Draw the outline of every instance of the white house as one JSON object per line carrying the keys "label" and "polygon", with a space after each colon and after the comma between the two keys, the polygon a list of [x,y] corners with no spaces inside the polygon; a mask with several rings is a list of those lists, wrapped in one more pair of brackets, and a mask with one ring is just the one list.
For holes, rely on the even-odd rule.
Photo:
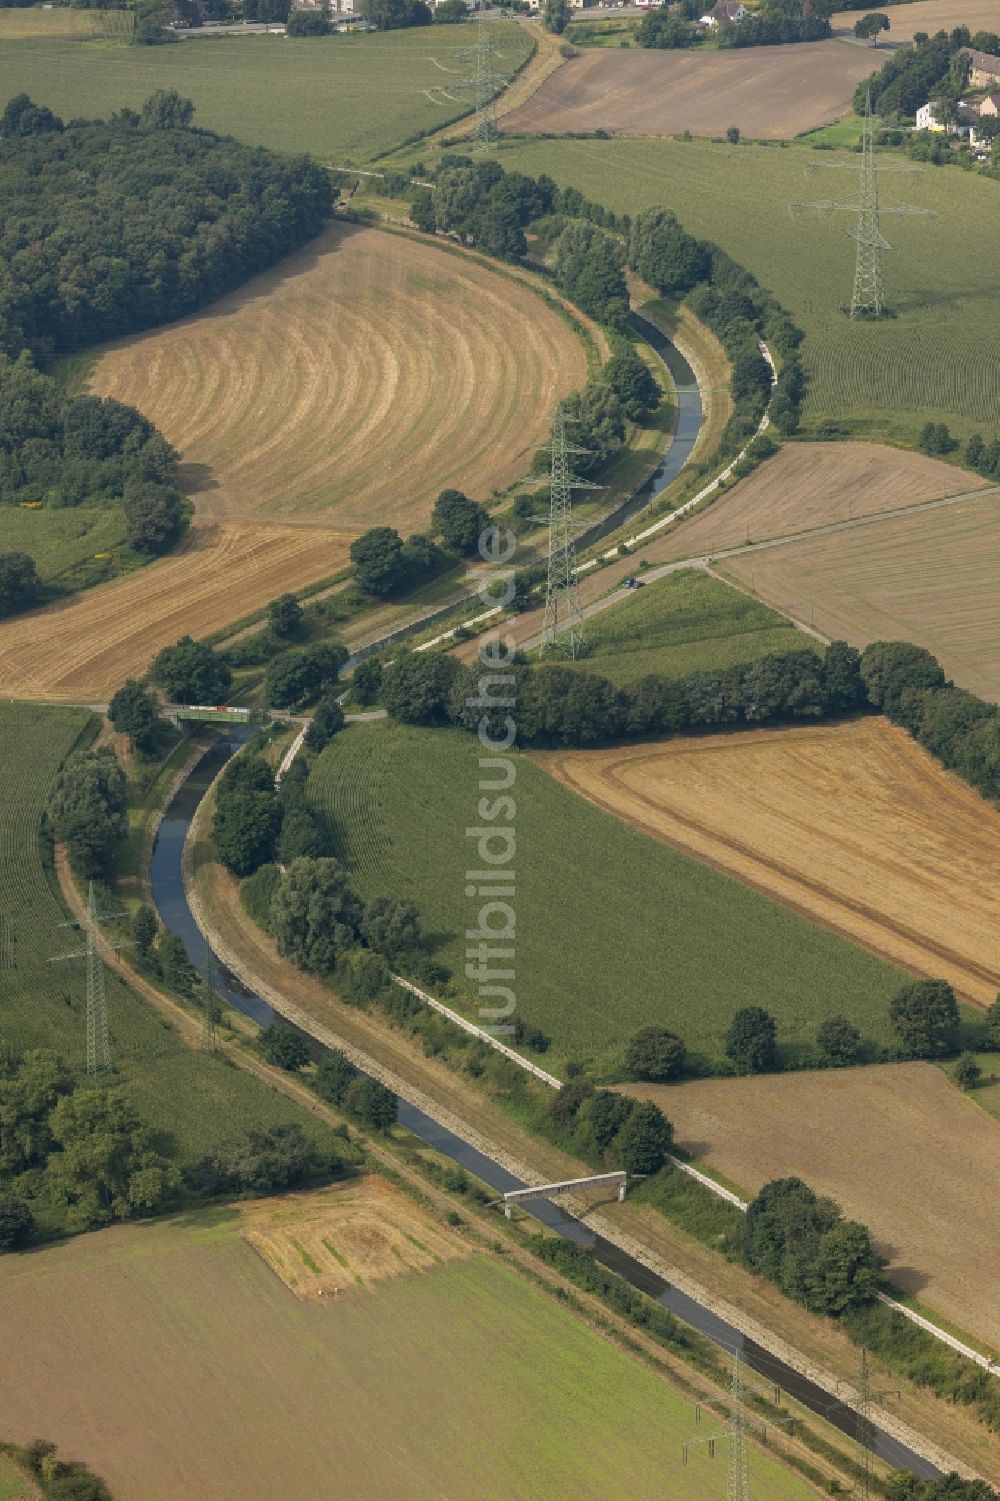
{"label": "white house", "polygon": [[750,14],[749,9],[739,0],[717,0],[708,12],[700,18],[699,24],[709,27],[715,27],[721,24],[734,24]]}

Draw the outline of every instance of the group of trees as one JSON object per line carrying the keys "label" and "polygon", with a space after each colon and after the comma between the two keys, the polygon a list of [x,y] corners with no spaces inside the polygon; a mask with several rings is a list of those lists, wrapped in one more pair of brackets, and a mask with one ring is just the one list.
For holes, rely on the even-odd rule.
{"label": "group of trees", "polygon": [[611,1169],[623,1168],[630,1173],[649,1175],[659,1172],[667,1161],[673,1139],[673,1127],[653,1101],[640,1102],[617,1092],[596,1088],[589,1080],[575,1079],[565,1084],[547,1106],[545,1125],[560,1143],[592,1163]]}
{"label": "group of trees", "polygon": [[968,61],[960,49],[967,47],[1000,55],[1000,40],[995,33],[983,31],[973,34],[964,25],[947,32],[941,29],[932,36],[917,32],[913,47],[900,49],[891,55],[880,70],[860,82],[855,92],[854,109],[863,114],[867,89],[871,89],[872,106],[884,121],[911,116],[929,100],[957,100],[968,85]]}
{"label": "group of trees", "polygon": [[834,7],[832,0],[762,0],[758,9],[731,25],[719,27],[721,45],[732,47],[763,46],[824,40],[831,35],[830,16]]}
{"label": "group of trees", "polygon": [[123,110],[108,121],[75,121],[67,126],[22,95],[8,105],[0,124],[5,143],[0,175],[0,351],[15,359],[25,347],[45,357],[180,317],[235,286],[316,234],[330,211],[333,192],[326,172],[304,157],[279,156],[191,126],[193,106],[173,91],[159,90],[137,111]]}
{"label": "group of trees", "polygon": [[[505,695],[516,703],[519,743],[529,745],[583,746],[618,738],[656,734],[696,727],[763,723],[776,720],[812,719],[854,711],[866,705],[858,652],[844,643],[834,642],[821,654],[803,650],[777,655],[751,665],[694,674],[678,679],[650,675],[620,689],[594,672],[581,673],[555,664],[533,667],[513,661],[503,668]],[[403,722],[434,725],[452,723],[477,731],[484,716],[477,695],[478,667],[465,668],[442,653],[400,653],[383,674],[382,699],[391,716]],[[486,712],[486,723],[497,739],[503,739],[506,709]]]}
{"label": "group of trees", "polygon": [[152,662],[149,672],[150,680],[163,690],[169,702],[191,705],[195,704],[210,705],[222,704],[231,685],[232,675],[228,665],[207,644],[195,641],[187,634],[172,646],[161,649]]}
{"label": "group of trees", "polygon": [[317,643],[299,650],[284,653],[268,663],[264,685],[265,703],[269,708],[295,710],[331,695],[338,682],[341,671],[348,658],[347,649],[338,641]]}
{"label": "group of trees", "polygon": [[994,437],[987,443],[980,434],[973,434],[965,444],[964,457],[967,464],[977,472],[986,478],[1000,480],[1000,435]]}
{"label": "group of trees", "polygon": [[314,1089],[325,1101],[374,1129],[386,1130],[396,1123],[398,1116],[398,1099],[392,1091],[375,1079],[362,1075],[341,1050],[331,1049],[321,1061],[311,1082]]}
{"label": "group of trees", "polygon": [[301,760],[294,763],[277,789],[272,767],[263,757],[248,752],[232,759],[221,779],[216,797],[212,832],[218,858],[239,878],[250,876],[276,859],[287,865],[304,856],[315,858],[325,853],[325,835],[305,799],[306,766]]}
{"label": "group of trees", "polygon": [[872,642],[861,657],[861,673],[869,703],[903,727],[949,769],[955,771],[987,798],[1000,798],[1000,707],[952,684],[933,655],[924,649],[906,642]]}
{"label": "group of trees", "polygon": [[17,551],[0,554],[0,619],[28,608],[37,602],[41,595],[41,585],[34,560],[26,554]]}
{"label": "group of trees", "polygon": [[599,226],[585,219],[568,221],[557,239],[555,272],[558,285],[570,300],[597,321],[619,332],[624,332],[628,324],[629,298],[624,276],[625,252],[619,240]]}
{"label": "group of trees", "polygon": [[1000,1494],[984,1481],[963,1478],[956,1472],[934,1479],[921,1479],[909,1472],[898,1472],[889,1478],[887,1485],[887,1501],[1000,1501]]}
{"label": "group of trees", "polygon": [[104,747],[72,756],[63,767],[50,794],[46,809],[46,828],[53,839],[66,845],[73,868],[87,878],[99,877],[106,872],[115,849],[127,832],[127,788],[125,775],[112,749]]}
{"label": "group of trees", "polygon": [[0,1252],[28,1245],[36,1233],[34,1201],[65,1206],[67,1223],[73,1228],[88,1228],[154,1211],[171,1200],[181,1180],[175,1167],[154,1149],[151,1138],[122,1091],[79,1081],[55,1052],[39,1049],[20,1056],[7,1050],[0,1054]]}
{"label": "group of trees", "polygon": [[189,1186],[196,1192],[210,1197],[229,1196],[242,1193],[267,1194],[328,1182],[351,1172],[354,1156],[352,1151],[334,1146],[322,1148],[295,1122],[264,1128],[252,1128],[242,1137],[225,1141],[201,1158],[187,1174]]}
{"label": "group of trees", "polygon": [[112,1495],[105,1483],[84,1464],[78,1461],[58,1459],[56,1445],[43,1439],[35,1439],[22,1448],[11,1445],[0,1445],[0,1451],[7,1450],[28,1471],[44,1501],[112,1501]]}
{"label": "group of trees", "polygon": [[812,1311],[837,1317],[852,1308],[871,1303],[879,1290],[882,1262],[875,1252],[867,1226],[845,1219],[838,1205],[831,1199],[818,1196],[799,1178],[784,1178],[767,1183],[749,1206],[743,1227],[742,1252],[748,1265]]}
{"label": "group of trees", "polygon": [[396,529],[386,526],[373,527],[351,543],[350,554],[358,583],[368,593],[381,598],[403,593],[453,564],[456,558],[476,554],[482,536],[490,525],[490,514],[484,506],[455,489],[447,489],[439,493],[433,509],[428,531],[411,535],[405,542]]}

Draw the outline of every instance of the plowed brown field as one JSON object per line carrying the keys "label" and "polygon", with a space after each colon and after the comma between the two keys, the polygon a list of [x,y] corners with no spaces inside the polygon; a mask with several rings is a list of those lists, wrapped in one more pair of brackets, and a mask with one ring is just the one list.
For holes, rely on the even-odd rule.
{"label": "plowed brown field", "polygon": [[438,491],[453,486],[484,499],[526,471],[535,444],[544,441],[555,401],[585,382],[586,352],[572,328],[542,302],[529,283],[497,272],[488,264],[435,245],[373,229],[337,226],[309,247],[201,314],[108,350],[98,360],[90,381],[92,391],[136,405],[182,453],[200,516],[335,527],[358,533],[375,524],[392,524],[405,534],[425,524]]}
{"label": "plowed brown field", "polygon": [[673,1086],[629,1086],[630,1092],[659,1099],[675,1124],[679,1144],[750,1195],[771,1179],[799,1175],[817,1191],[837,1199],[848,1215],[869,1225],[889,1262],[892,1280],[962,1329],[1000,1348],[1000,1307],[996,1295],[996,1249],[1000,1236],[1000,1204],[994,1191],[1000,1128],[931,1064],[906,1064],[728,1080],[700,1080]]}
{"label": "plowed brown field", "polygon": [[746,479],[703,510],[668,531],[661,542],[644,555],[660,560],[688,557],[781,536],[982,488],[987,482],[939,460],[884,445],[850,441],[841,443],[797,443],[787,445]]}
{"label": "plowed brown field", "polygon": [[964,995],[979,1003],[991,1002],[1000,988],[1000,892],[995,881],[1000,854],[1000,817],[974,792],[945,771],[904,733],[878,718],[830,726],[738,733],[581,752],[553,752],[539,758],[567,786],[640,828],[704,860],[880,954],[923,975],[946,978]]}
{"label": "plowed brown field", "polygon": [[729,51],[645,51],[592,49],[562,65],[523,106],[503,116],[501,130],[512,133],[591,131],[599,127],[623,135],[673,135],[688,130],[697,135],[720,135],[734,122],[746,136],[784,139],[835,120],[849,110],[855,85],[873,69],[872,54],[855,44],[834,41]]}
{"label": "plowed brown field", "polygon": [[157,651],[185,634],[197,637],[209,634],[269,599],[332,574],[346,563],[349,535],[275,527],[196,524],[183,550],[119,580],[88,591],[59,605],[0,623],[0,692],[18,696],[105,701],[128,676],[143,672]]}

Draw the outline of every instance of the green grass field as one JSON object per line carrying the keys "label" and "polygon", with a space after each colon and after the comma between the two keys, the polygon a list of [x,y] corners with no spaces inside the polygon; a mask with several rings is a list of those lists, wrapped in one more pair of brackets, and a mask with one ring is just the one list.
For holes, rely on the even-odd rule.
{"label": "green grass field", "polygon": [[793,628],[782,615],[701,571],[685,570],[655,581],[622,602],[609,607],[587,620],[588,655],[576,665],[600,674],[622,686],[651,673],[672,677],[755,662],[777,653],[816,647],[814,640]]}
{"label": "green grass field", "polygon": [[38,1495],[36,1488],[14,1467],[13,1462],[0,1453],[0,1501],[28,1501]]}
{"label": "green grass field", "polygon": [[[120,1501],[186,1496],[232,1501],[267,1497],[495,1501],[549,1501],[553,1498],[714,1501],[725,1488],[726,1458],[699,1451],[683,1466],[681,1444],[695,1432],[693,1404],[494,1258],[477,1254],[323,1300],[299,1301],[240,1236],[237,1214],[220,1212],[173,1222],[103,1232],[29,1257],[0,1259],[0,1318],[20,1357],[0,1364],[0,1407],[13,1440],[28,1441],[41,1427],[65,1452],[90,1463]],[[754,1446],[750,1450],[751,1481],[769,1501],[809,1501],[810,1488]]]}
{"label": "green grass field", "polygon": [[[5,42],[0,50],[0,106],[21,91],[65,117],[105,117],[125,105],[135,108],[157,88],[173,88],[195,101],[197,125],[280,151],[307,152],[332,165],[362,161],[416,133],[440,127],[467,110],[470,94],[454,87],[474,71],[473,62],[456,54],[475,43],[471,27],[447,25],[370,35],[359,34],[296,40],[277,35],[200,39],[169,46],[131,48],[101,42],[31,39]],[[526,58],[532,42],[524,27],[498,23],[499,69],[509,74]]]}
{"label": "green grass field", "polygon": [[509,144],[499,155],[505,167],[547,173],[620,212],[659,203],[676,212],[688,230],[717,242],[774,293],[808,334],[803,356],[812,378],[804,409],[805,429],[814,430],[825,419],[841,420],[864,435],[913,438],[925,420],[946,421],[959,436],[981,428],[995,433],[1000,423],[1000,307],[991,258],[975,248],[995,244],[1000,234],[1000,184],[956,168],[926,167],[920,176],[885,176],[880,187],[883,208],[903,202],[935,211],[935,219],[884,216],[883,233],[894,249],[886,255],[886,286],[894,317],[879,323],[851,322],[840,309],[851,296],[854,259],[851,212],[804,212],[793,219],[789,205],[814,200],[856,201],[858,157],[848,152],[663,140],[552,140]]}
{"label": "green grass field", "polygon": [[[887,1042],[887,1001],[903,980],[900,971],[585,802],[558,784],[527,756],[518,756],[516,786],[516,991],[520,1018],[546,1031],[554,1041],[549,1058],[559,1072],[566,1058],[590,1057],[613,1064],[617,1051],[638,1028],[657,1021],[681,1033],[691,1049],[717,1057],[732,1013],[741,1005],[762,1004],[776,1016],[789,1059],[811,1042],[819,1019],[837,1011],[852,1017],[867,1037]],[[479,745],[463,732],[422,730],[384,723],[348,727],[317,760],[309,785],[314,803],[327,820],[336,847],[365,898],[390,892],[414,898],[422,912],[425,930],[437,939],[437,954],[459,978],[465,974],[465,929],[475,926],[479,903],[465,896],[465,871],[477,866],[475,846],[464,831],[477,823]],[[476,1017],[473,982],[462,981],[461,1009]]]}
{"label": "green grass field", "polygon": [[[44,863],[39,827],[47,794],[62,762],[95,721],[86,711],[4,703],[0,708],[0,762],[6,770],[0,790],[0,1040],[18,1049],[53,1047],[81,1072],[86,1060],[86,967],[82,959],[53,964],[52,957],[81,948],[82,939],[76,927],[59,927],[69,917],[53,888],[54,876]],[[181,1160],[197,1157],[222,1138],[239,1134],[250,1126],[297,1120],[311,1133],[326,1131],[281,1095],[218,1059],[184,1048],[171,1027],[135,995],[111,972],[106,973],[106,993],[116,1077],[127,1089],[141,1113]]]}
{"label": "green grass field", "polygon": [[[121,571],[120,562],[127,560],[135,561],[135,556],[125,544],[125,524],[122,506],[92,506],[60,509],[42,508],[37,511],[5,506],[0,511],[0,521],[4,550],[25,552],[34,559],[40,578],[47,584],[70,588],[81,582],[88,584]],[[97,554],[111,554],[109,558],[99,558]]]}

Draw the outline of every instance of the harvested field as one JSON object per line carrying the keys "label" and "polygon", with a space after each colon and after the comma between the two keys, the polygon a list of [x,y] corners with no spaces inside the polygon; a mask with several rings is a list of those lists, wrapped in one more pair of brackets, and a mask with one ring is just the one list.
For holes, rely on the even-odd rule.
{"label": "harvested field", "polygon": [[346,563],[350,536],[278,527],[196,525],[183,549],[137,572],[50,608],[0,623],[0,692],[22,696],[103,701],[113,693],[127,676],[141,674],[159,649],[186,634],[202,637],[280,594],[332,574]]}
{"label": "harvested field", "polygon": [[995,585],[1000,554],[1000,493],[994,488],[968,500],[746,554],[726,561],[725,572],[753,588],[763,600],[802,619],[812,619],[818,631],[862,646],[875,639],[904,639],[929,648],[957,684],[992,700],[1000,700],[1000,613]]}
{"label": "harvested field", "polygon": [[1000,1207],[993,1193],[1000,1129],[951,1083],[942,1070],[928,1063],[907,1063],[859,1069],[826,1071],[798,1075],[695,1081],[675,1086],[629,1086],[630,1092],[660,1099],[676,1126],[679,1145],[750,1194],[775,1177],[800,1176],[817,1191],[834,1197],[848,1214],[870,1226],[883,1253],[889,1257],[891,1279],[961,1329],[1000,1348],[1000,1308],[996,1296],[996,1248],[1000,1232]]}
{"label": "harvested field", "polygon": [[695,515],[669,530],[643,554],[656,562],[696,556],[754,541],[794,534],[841,521],[915,505],[924,501],[983,488],[987,483],[968,472],[920,454],[883,445],[851,441],[838,443],[798,443],[786,445],[742,482]]}
{"label": "harvested field", "polygon": [[7,9],[0,11],[0,41],[51,38],[83,38],[100,36],[104,29],[105,18],[110,14],[106,11],[82,10],[61,7],[45,10],[38,5],[29,8]]}
{"label": "harvested field", "polygon": [[[0,1258],[0,1324],[19,1359],[0,1363],[0,1405],[8,1438],[25,1443],[41,1431],[104,1476],[117,1501],[274,1501],[274,1497],[425,1501],[544,1501],[570,1495],[589,1501],[620,1495],[651,1501],[664,1494],[664,1474],[675,1501],[711,1501],[718,1493],[719,1463],[681,1464],[680,1449],[691,1428],[691,1402],[595,1333],[547,1295],[487,1254],[469,1255],[335,1298],[297,1300],[241,1238],[239,1212],[223,1209],[165,1222],[116,1228],[24,1255]],[[808,1501],[811,1489],[756,1448],[750,1458],[753,1480],[772,1501]]]}
{"label": "harvested field", "polygon": [[[942,29],[949,31],[958,26],[967,26],[973,33],[982,29],[993,31],[1000,29],[1000,15],[996,0],[915,0],[891,8],[889,33],[883,35],[889,44],[911,41],[917,31],[925,31],[929,36]],[[853,27],[859,16],[858,11],[842,11],[831,16],[831,25],[835,30],[853,34]],[[873,70],[882,63],[888,50],[884,41],[877,50],[873,49],[870,58]]]}
{"label": "harvested field", "polygon": [[421,1212],[411,1199],[379,1176],[372,1176],[299,1195],[251,1201],[241,1206],[241,1234],[277,1275],[300,1299],[336,1295],[357,1286],[364,1287],[414,1271],[424,1271],[468,1253],[468,1245]]}
{"label": "harvested field", "polygon": [[746,137],[788,138],[835,120],[849,109],[856,84],[873,70],[872,58],[864,49],[837,41],[724,51],[589,50],[562,65],[521,108],[504,115],[500,128],[510,134],[558,133],[604,129],[620,135],[667,136],[689,131],[696,135],[719,136],[734,122]]}
{"label": "harvested field", "polygon": [[904,732],[878,717],[834,725],[774,731],[760,730],[591,751],[553,752],[540,759],[564,784],[637,827],[721,869],[894,962],[928,976],[948,978],[961,994],[985,1005],[1000,991],[1000,895],[994,878],[1000,855],[1000,817],[974,792],[944,770]]}
{"label": "harvested field", "polygon": [[525,472],[535,444],[545,440],[554,401],[583,384],[587,372],[585,348],[568,323],[544,305],[529,283],[500,273],[485,262],[421,241],[372,229],[337,226],[301,252],[202,313],[157,332],[131,338],[97,358],[90,383],[92,391],[136,405],[182,453],[198,514],[220,519],[318,525],[360,532],[376,524],[395,524],[405,535],[425,524],[438,491],[452,486],[484,498]]}

